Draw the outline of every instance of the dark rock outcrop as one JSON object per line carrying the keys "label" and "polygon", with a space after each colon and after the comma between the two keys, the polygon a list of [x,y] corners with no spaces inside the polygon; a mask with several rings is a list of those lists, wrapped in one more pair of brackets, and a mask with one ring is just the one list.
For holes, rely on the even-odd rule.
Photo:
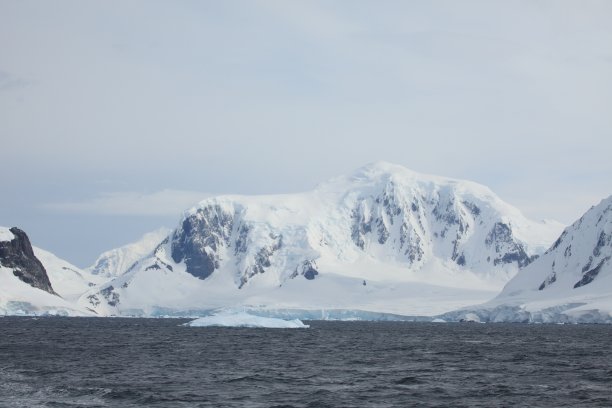
{"label": "dark rock outcrop", "polygon": [[299,264],[291,276],[292,279],[298,276],[302,276],[308,280],[314,280],[319,273],[317,269],[316,260],[306,260]]}
{"label": "dark rock outcrop", "polygon": [[239,288],[241,288],[255,275],[264,273],[266,269],[272,265],[272,258],[277,251],[283,246],[282,239],[282,235],[276,235],[272,234],[269,236],[272,241],[270,245],[261,247],[254,257],[254,263],[246,269],[241,277]]}
{"label": "dark rock outcrop", "polygon": [[234,219],[234,214],[225,212],[220,206],[209,206],[200,209],[194,214],[186,218],[179,229],[174,234],[172,244],[172,257],[175,262],[185,261],[187,272],[200,279],[205,279],[213,273],[221,265],[218,251],[220,247],[229,245]]}
{"label": "dark rock outcrop", "polygon": [[535,259],[527,254],[523,245],[515,240],[510,226],[502,222],[497,222],[489,233],[484,243],[489,247],[493,246],[498,256],[493,261],[494,265],[512,263],[516,262],[520,268],[525,267]]}
{"label": "dark rock outcrop", "polygon": [[13,269],[13,274],[26,283],[34,287],[56,295],[43,265],[36,257],[34,253],[28,237],[25,232],[15,227],[9,229],[15,238],[10,241],[4,241],[0,242],[0,264],[4,267]]}
{"label": "dark rock outcrop", "polygon": [[[423,242],[421,236],[425,234],[420,211],[422,198],[412,197],[410,203],[396,191],[396,185],[390,181],[378,195],[366,196],[361,198],[351,213],[351,237],[356,246],[367,252],[367,242],[378,242],[378,244],[392,246],[410,264],[421,261],[424,255]],[[390,240],[392,230],[395,224],[399,225],[399,243],[395,240]],[[410,218],[415,218],[416,228],[411,223]],[[414,214],[409,214],[410,210]]]}
{"label": "dark rock outcrop", "polygon": [[579,287],[584,286],[590,283],[596,278],[603,266],[609,259],[610,258],[605,258],[601,260],[601,261],[596,267],[584,273],[582,277],[579,281],[575,283],[574,288],[578,288]]}

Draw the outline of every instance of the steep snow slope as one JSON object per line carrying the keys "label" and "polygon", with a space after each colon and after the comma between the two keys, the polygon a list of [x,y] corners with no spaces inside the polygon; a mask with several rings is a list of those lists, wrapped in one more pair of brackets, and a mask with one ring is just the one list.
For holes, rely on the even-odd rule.
{"label": "steep snow slope", "polygon": [[58,294],[65,299],[71,301],[75,301],[84,293],[96,285],[104,282],[108,280],[107,278],[92,274],[86,270],[83,270],[73,265],[49,252],[33,246],[35,256],[43,263],[53,287]]}
{"label": "steep snow slope", "polygon": [[434,314],[491,297],[523,266],[527,265],[557,237],[562,227],[554,222],[534,222],[527,219],[515,208],[503,202],[487,188],[475,183],[419,174],[389,163],[375,163],[360,169],[353,174],[330,180],[309,193],[268,196],[225,196],[208,199],[186,212],[178,227],[158,246],[152,255],[142,259],[125,274],[83,296],[80,302],[103,313],[135,314],[194,313],[198,310],[239,304],[269,308],[322,308],[355,309],[405,314]]}
{"label": "steep snow slope", "polygon": [[[565,230],[546,253],[523,270],[505,286],[502,292],[492,301],[480,306],[469,308],[473,312],[479,315],[481,320],[490,321],[537,321],[574,322],[612,322],[612,195],[592,208],[577,221]],[[453,315],[459,318],[464,311],[458,311]]]}
{"label": "steep snow slope", "polygon": [[[79,295],[90,287],[86,285],[74,286],[84,278],[82,277],[75,279],[72,275],[78,271],[68,271],[62,268],[74,268],[73,266],[47,252],[31,246],[26,234],[19,230],[0,227],[0,247],[4,248],[0,253],[0,314],[30,314],[91,315],[94,314],[60,296],[71,294],[70,300],[74,301]],[[12,247],[13,251],[6,251]]]}
{"label": "steep snow slope", "polygon": [[107,251],[100,255],[94,264],[85,270],[94,275],[98,275],[107,278],[119,276],[130,268],[135,263],[140,259],[150,254],[163,239],[169,234],[170,230],[166,228],[161,228],[157,230],[146,234],[136,242],[128,244],[124,246]]}

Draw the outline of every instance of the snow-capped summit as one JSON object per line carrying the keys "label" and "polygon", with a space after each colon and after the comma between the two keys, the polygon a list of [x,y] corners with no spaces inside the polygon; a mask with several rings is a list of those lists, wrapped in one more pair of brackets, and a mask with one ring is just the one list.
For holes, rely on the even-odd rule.
{"label": "snow-capped summit", "polygon": [[487,187],[474,182],[420,173],[409,169],[403,166],[383,161],[377,161],[365,165],[357,169],[350,174],[332,178],[320,184],[317,188],[319,190],[331,189],[335,188],[345,189],[348,184],[355,184],[364,187],[368,185],[374,186],[381,183],[385,183],[390,181],[400,184],[412,184],[425,185],[430,183],[439,184],[457,184],[468,185],[475,190],[481,190],[484,195],[489,195],[494,196],[494,193]]}
{"label": "snow-capped summit", "polygon": [[175,312],[239,304],[311,309],[337,307],[413,314],[426,309],[431,313],[454,305],[467,304],[477,298],[485,300],[546,248],[560,232],[561,224],[530,221],[484,186],[471,182],[419,174],[393,164],[379,162],[366,166],[347,176],[338,177],[321,184],[314,191],[299,194],[256,196],[223,196],[206,199],[185,213],[177,228],[159,245],[151,256],[145,257],[124,275],[85,295],[80,301],[105,313],[133,313],[152,314],[155,309]]}
{"label": "snow-capped summit", "polygon": [[554,321],[583,322],[612,322],[612,195],[592,208],[573,224],[565,229],[561,235],[547,251],[537,260],[522,270],[508,283],[497,297],[484,305],[472,307],[469,311],[478,313],[483,320],[502,321]]}
{"label": "snow-capped summit", "polygon": [[118,276],[125,272],[141,258],[150,254],[156,247],[169,233],[171,229],[165,228],[160,228],[158,230],[144,234],[138,241],[125,245],[121,247],[109,250],[101,254],[97,259],[94,264],[86,269],[90,273],[101,277],[110,278]]}
{"label": "snow-capped summit", "polygon": [[[487,188],[475,183],[418,174],[396,165],[380,162],[365,167],[348,177],[337,178],[321,185],[312,193],[280,196],[222,197],[207,199],[188,212],[171,239],[169,251],[174,262],[185,262],[187,272],[204,279],[221,267],[223,259],[234,258],[236,283],[239,288],[268,269],[275,277],[274,284],[279,284],[301,272],[316,276],[316,264],[323,262],[356,262],[365,255],[387,263],[394,263],[417,271],[435,259],[454,262],[453,268],[462,267],[494,283],[504,282],[548,245],[559,230],[559,226],[529,221],[519,211],[503,202]],[[365,271],[363,278],[377,279]],[[230,247],[234,254],[223,254]]]}

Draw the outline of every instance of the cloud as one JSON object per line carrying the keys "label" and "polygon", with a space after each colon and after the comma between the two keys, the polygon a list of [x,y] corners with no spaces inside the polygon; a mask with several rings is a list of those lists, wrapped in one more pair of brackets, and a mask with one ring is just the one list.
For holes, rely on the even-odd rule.
{"label": "cloud", "polygon": [[[392,161],[420,172],[473,180],[484,184],[534,218],[556,218],[569,224],[596,201],[612,193],[610,152],[612,123],[611,28],[612,2],[563,0],[492,2],[478,0],[431,2],[353,2],[258,0],[247,2],[157,2],[134,0],[130,2],[0,2],[0,142],[3,168],[19,169],[3,182],[0,216],[9,224],[34,219],[31,208],[22,202],[47,203],[36,219],[47,225],[65,220],[57,214],[98,213],[100,227],[120,226],[128,237],[157,226],[154,214],[177,215],[208,194],[163,188],[258,194],[305,191],[324,180],[376,160]],[[97,237],[95,244],[66,242],[66,252],[78,257],[117,244]],[[71,235],[78,236],[87,228],[75,225]],[[50,232],[48,245],[51,250],[57,245]],[[103,214],[126,215],[114,219]]]}
{"label": "cloud", "polygon": [[212,194],[203,192],[165,189],[153,193],[125,192],[110,192],[102,193],[93,198],[81,201],[77,201],[46,203],[41,206],[43,209],[57,212],[102,215],[137,216],[176,216],[205,198],[211,197]]}
{"label": "cloud", "polygon": [[19,89],[29,86],[30,82],[23,79],[10,74],[8,72],[0,70],[0,91],[7,91]]}

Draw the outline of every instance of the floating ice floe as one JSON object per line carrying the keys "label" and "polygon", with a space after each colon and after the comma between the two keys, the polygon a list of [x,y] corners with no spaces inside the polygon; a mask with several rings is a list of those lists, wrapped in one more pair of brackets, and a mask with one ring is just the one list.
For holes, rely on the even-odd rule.
{"label": "floating ice floe", "polygon": [[276,318],[256,316],[245,312],[222,312],[217,314],[196,319],[183,325],[193,327],[238,327],[261,328],[308,328],[310,325],[305,325],[300,319],[287,320]]}
{"label": "floating ice floe", "polygon": [[480,318],[477,314],[473,313],[466,313],[464,318],[459,321],[466,322],[481,323],[481,319]]}

